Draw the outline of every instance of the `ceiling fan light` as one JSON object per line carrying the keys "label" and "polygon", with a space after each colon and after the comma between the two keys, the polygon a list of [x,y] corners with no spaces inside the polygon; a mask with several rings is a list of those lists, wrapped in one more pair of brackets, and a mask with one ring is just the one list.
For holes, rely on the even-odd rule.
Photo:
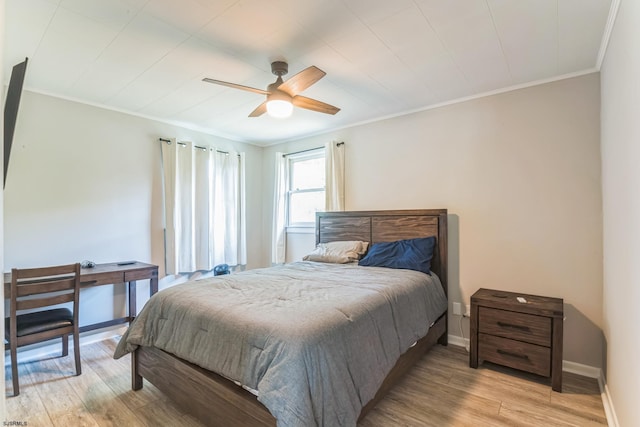
{"label": "ceiling fan light", "polygon": [[293,106],[291,102],[284,100],[277,99],[275,100],[269,100],[266,105],[267,113],[271,116],[277,118],[285,118],[291,116],[293,110]]}

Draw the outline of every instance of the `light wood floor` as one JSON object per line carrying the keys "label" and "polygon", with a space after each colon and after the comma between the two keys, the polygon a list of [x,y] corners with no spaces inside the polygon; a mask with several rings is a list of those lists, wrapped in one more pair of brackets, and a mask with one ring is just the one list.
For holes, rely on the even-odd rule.
{"label": "light wood floor", "polygon": [[[596,426],[607,425],[596,380],[565,373],[563,393],[553,392],[544,379],[491,365],[483,365],[478,369],[469,369],[467,352],[457,346],[442,347],[437,345],[383,401],[360,423],[359,427],[400,426]],[[5,370],[7,382],[7,421],[26,421],[29,427],[54,426],[202,426],[197,420],[179,410],[159,391],[146,381],[143,390],[131,392],[129,357],[113,361],[112,356],[117,340],[107,340],[82,347],[82,375],[75,377],[72,351],[68,357],[41,360],[19,365],[21,395],[12,398],[10,369]]]}

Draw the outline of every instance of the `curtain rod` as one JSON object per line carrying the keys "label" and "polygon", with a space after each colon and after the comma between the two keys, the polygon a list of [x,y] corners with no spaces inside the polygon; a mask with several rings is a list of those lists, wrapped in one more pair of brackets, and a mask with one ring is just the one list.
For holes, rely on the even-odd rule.
{"label": "curtain rod", "polygon": [[[169,144],[171,144],[171,140],[162,138],[158,138],[161,142],[165,142]],[[208,150],[209,148],[201,146],[194,145],[194,148],[205,150]],[[226,154],[227,154],[228,156],[229,152],[221,150],[216,149],[215,151],[219,153]],[[177,144],[182,146],[186,146],[186,143],[181,142],[177,142]],[[212,149],[211,149],[212,151],[214,150]]]}
{"label": "curtain rod", "polygon": [[[312,148],[299,151],[296,152],[286,153],[281,156],[285,157],[289,156],[303,153],[316,150],[322,149],[325,147],[314,147],[316,148]],[[345,144],[344,142],[339,142],[335,145],[340,146],[341,146]]]}

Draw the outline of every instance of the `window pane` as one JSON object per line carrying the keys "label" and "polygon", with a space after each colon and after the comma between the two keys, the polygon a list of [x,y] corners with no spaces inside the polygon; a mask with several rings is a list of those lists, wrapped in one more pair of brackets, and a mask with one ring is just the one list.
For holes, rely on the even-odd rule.
{"label": "window pane", "polygon": [[304,160],[292,161],[291,166],[291,189],[294,190],[300,189],[321,188],[325,188],[325,160],[323,156],[319,158],[316,158]]}
{"label": "window pane", "polygon": [[315,223],[315,213],[318,211],[324,211],[325,207],[325,191],[319,191],[317,192],[293,193],[290,196],[289,224],[300,223],[306,222],[311,223]]}

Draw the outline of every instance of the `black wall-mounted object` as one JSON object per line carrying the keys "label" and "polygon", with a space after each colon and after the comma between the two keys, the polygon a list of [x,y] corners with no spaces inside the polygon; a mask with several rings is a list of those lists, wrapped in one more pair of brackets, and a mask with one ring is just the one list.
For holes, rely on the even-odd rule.
{"label": "black wall-mounted object", "polygon": [[16,124],[23,84],[26,72],[28,57],[22,62],[13,67],[9,85],[8,87],[4,109],[4,169],[3,188],[6,183],[9,161],[14,133]]}

